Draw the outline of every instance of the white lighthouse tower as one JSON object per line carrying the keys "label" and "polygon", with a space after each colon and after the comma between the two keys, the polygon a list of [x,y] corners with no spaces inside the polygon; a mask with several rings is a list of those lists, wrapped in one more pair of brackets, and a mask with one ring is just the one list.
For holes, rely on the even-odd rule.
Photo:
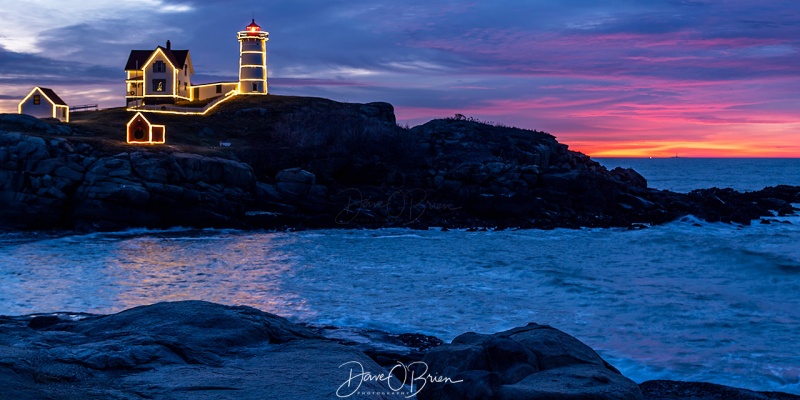
{"label": "white lighthouse tower", "polygon": [[238,38],[240,45],[239,88],[239,94],[268,94],[267,81],[267,70],[266,43],[269,39],[269,32],[261,31],[261,27],[255,23],[254,18],[251,24],[247,26],[245,31],[238,32]]}

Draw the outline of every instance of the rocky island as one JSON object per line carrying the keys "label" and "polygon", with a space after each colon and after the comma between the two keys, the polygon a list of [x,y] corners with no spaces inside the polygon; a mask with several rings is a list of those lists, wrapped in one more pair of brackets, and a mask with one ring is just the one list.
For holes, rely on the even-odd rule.
{"label": "rocky island", "polygon": [[117,230],[132,227],[220,227],[277,229],[337,227],[488,228],[624,227],[663,223],[691,213],[703,219],[747,225],[760,217],[767,224],[773,215],[794,213],[792,203],[800,202],[800,187],[776,186],[756,192],[741,193],[728,189],[704,189],[685,194],[649,189],[645,178],[629,168],[609,170],[546,133],[484,123],[460,116],[432,121],[410,129],[398,126],[390,103],[349,104],[323,99],[271,95],[234,99],[207,116],[159,115],[152,117],[169,127],[167,146],[131,146],[123,140],[128,114],[122,108],[74,114],[71,124],[43,121],[23,115],[0,115],[0,228],[13,229]]}

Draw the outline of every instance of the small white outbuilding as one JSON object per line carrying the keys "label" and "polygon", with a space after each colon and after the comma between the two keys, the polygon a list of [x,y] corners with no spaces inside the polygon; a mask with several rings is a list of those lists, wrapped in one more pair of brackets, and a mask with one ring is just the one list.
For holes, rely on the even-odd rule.
{"label": "small white outbuilding", "polygon": [[55,118],[63,122],[69,122],[69,106],[51,89],[37,86],[33,88],[29,94],[25,96],[18,106],[18,110],[19,114],[24,114],[33,116],[39,118]]}

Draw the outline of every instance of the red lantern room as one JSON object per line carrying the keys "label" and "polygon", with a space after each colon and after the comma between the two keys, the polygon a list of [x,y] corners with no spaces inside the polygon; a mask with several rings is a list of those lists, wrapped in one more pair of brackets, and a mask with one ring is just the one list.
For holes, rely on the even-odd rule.
{"label": "red lantern room", "polygon": [[261,27],[255,23],[254,18],[251,23],[251,24],[246,27],[246,31],[248,32],[248,35],[256,36],[261,29]]}

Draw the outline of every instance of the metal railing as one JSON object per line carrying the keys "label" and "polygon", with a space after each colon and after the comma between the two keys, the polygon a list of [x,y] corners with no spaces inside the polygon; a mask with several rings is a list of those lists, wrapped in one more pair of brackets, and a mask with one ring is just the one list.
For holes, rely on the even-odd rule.
{"label": "metal railing", "polygon": [[93,111],[99,111],[98,104],[88,104],[90,105],[85,105],[71,106],[69,109],[70,112]]}

